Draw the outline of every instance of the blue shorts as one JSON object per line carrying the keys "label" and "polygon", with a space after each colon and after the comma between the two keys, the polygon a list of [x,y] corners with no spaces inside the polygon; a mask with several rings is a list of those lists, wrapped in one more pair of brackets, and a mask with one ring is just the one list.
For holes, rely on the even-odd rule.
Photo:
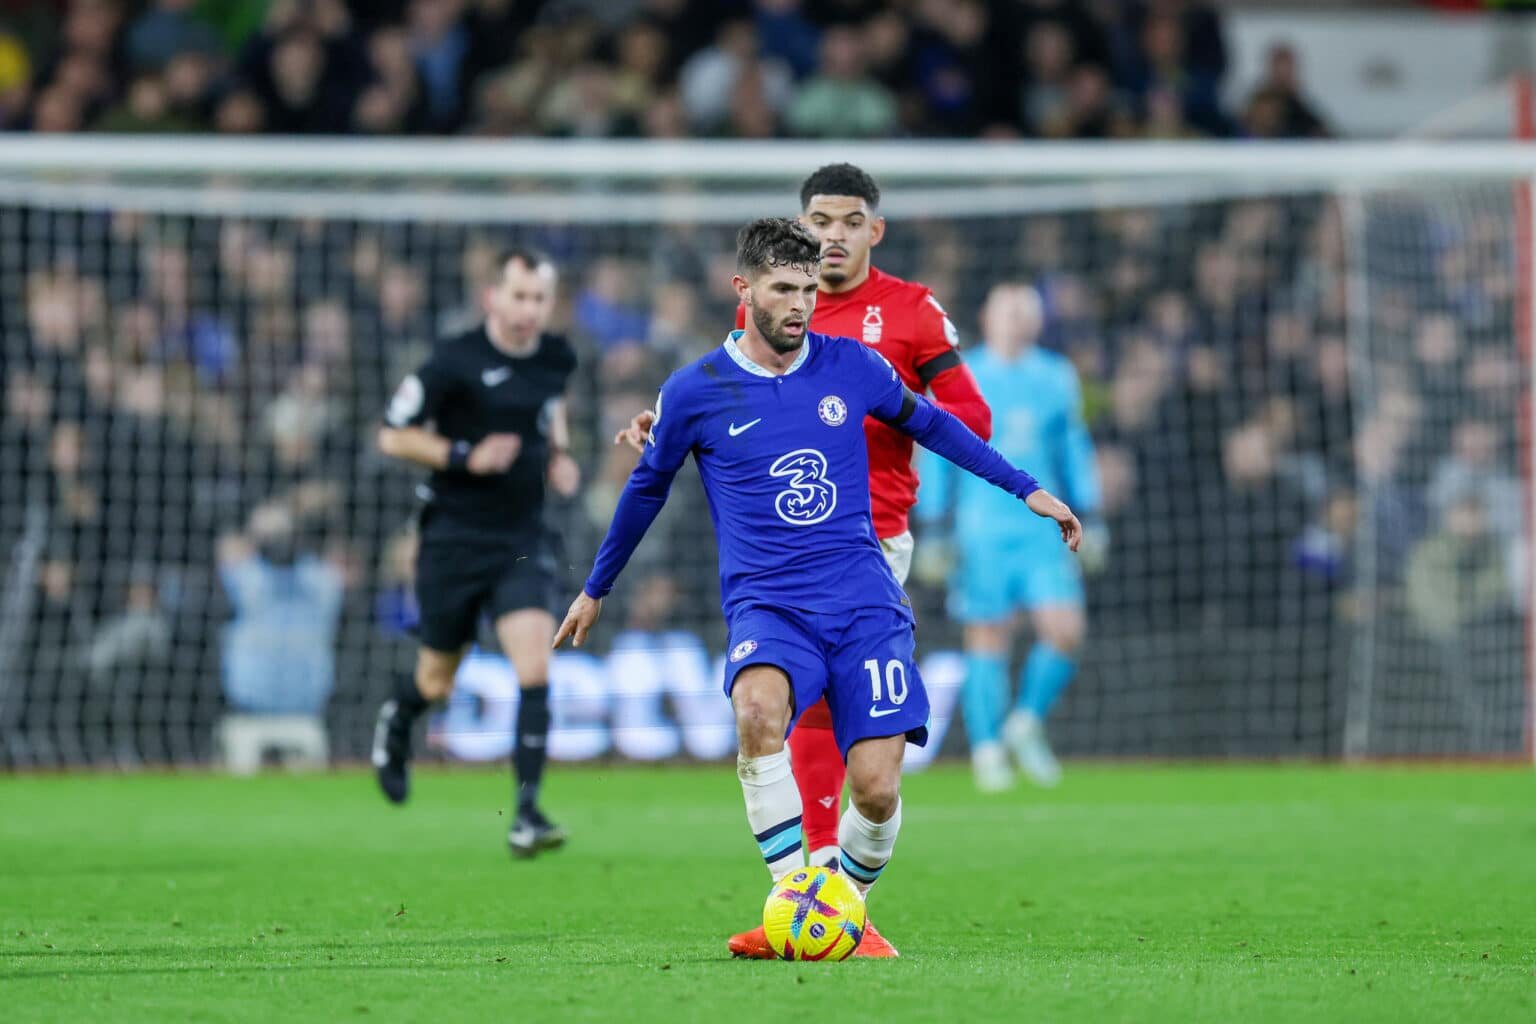
{"label": "blue shorts", "polygon": [[929,700],[914,659],[914,629],[910,617],[894,608],[866,607],[835,615],[751,605],[739,609],[731,616],[724,688],[729,697],[739,671],[753,665],[771,665],[784,670],[791,682],[793,706],[791,729],[801,713],[825,696],[832,716],[834,734],[845,760],[850,747],[861,740],[902,735],[920,747],[928,740]]}
{"label": "blue shorts", "polygon": [[1045,541],[996,540],[962,545],[958,569],[951,586],[950,613],[958,621],[968,623],[993,622],[1007,618],[1020,608],[1031,609],[1051,605],[1083,605],[1084,591],[1081,570],[1076,559],[1053,530]]}

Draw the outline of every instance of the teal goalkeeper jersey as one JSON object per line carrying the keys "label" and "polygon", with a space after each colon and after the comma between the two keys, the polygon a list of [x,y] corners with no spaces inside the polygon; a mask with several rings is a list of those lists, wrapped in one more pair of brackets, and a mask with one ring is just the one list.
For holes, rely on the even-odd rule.
{"label": "teal goalkeeper jersey", "polygon": [[[1064,356],[1036,346],[1009,363],[1000,360],[984,347],[973,348],[964,357],[993,413],[993,445],[1011,464],[1029,466],[1041,487],[1067,502],[1080,517],[1096,515],[1101,498],[1092,441],[1082,416],[1080,386],[1075,367]],[[932,522],[953,508],[959,538],[985,537],[999,540],[1059,539],[1051,522],[1016,515],[1016,501],[924,451],[921,456],[917,518]]]}

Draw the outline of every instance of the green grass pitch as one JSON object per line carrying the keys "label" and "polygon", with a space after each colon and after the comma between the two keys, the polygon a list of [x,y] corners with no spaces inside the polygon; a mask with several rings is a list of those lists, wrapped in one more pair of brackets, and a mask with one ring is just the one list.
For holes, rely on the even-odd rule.
{"label": "green grass pitch", "polygon": [[713,1021],[1322,1021],[1536,1021],[1536,777],[1521,769],[1073,766],[1060,790],[980,797],[957,765],[908,778],[904,829],[895,860],[871,900],[872,915],[904,955],[901,960],[814,964],[732,962],[723,955],[726,935],[754,923],[769,883],[747,830],[731,768],[556,767],[547,786],[549,808],[574,834],[569,849],[529,862],[512,862],[504,847],[509,782],[501,771],[421,771],[410,807],[385,806],[365,773],[232,780],[213,776],[17,777],[0,780],[0,1002],[6,1022],[209,1021]]}

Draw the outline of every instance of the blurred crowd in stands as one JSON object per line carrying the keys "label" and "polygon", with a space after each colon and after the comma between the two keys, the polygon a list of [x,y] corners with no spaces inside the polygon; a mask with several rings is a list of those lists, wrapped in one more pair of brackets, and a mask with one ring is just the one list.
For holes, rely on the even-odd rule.
{"label": "blurred crowd in stands", "polygon": [[[672,370],[719,342],[736,302],[728,285],[733,225],[590,224],[504,230],[457,224],[205,217],[1,205],[0,266],[0,549],[7,557],[0,622],[0,761],[163,761],[197,757],[220,708],[280,712],[329,705],[343,755],[363,750],[373,705],[411,658],[414,474],[379,457],[370,442],[388,393],[441,334],[472,322],[499,249],[512,239],[545,247],[562,267],[560,323],[583,356],[571,404],[586,486],[557,509],[574,594],[634,459],[606,442]],[[1342,692],[1364,664],[1387,679],[1454,679],[1461,693],[1522,679],[1526,512],[1518,466],[1521,386],[1511,190],[1487,185],[1447,202],[1398,194],[1364,202],[1351,236],[1333,198],[1304,196],[894,222],[875,262],[933,287],[971,345],[986,292],[1002,280],[1033,284],[1047,310],[1040,339],[1078,364],[1104,486],[1112,572],[1090,581],[1090,648],[1059,733],[1064,750],[1324,754],[1337,750]],[[1326,135],[1284,47],[1271,52],[1268,78],[1239,111],[1219,102],[1227,60],[1218,16],[1203,2],[1135,0],[816,0],[401,0],[373,3],[213,0],[0,0],[0,129],[682,137],[879,136],[1106,137]],[[707,513],[696,479],[686,473],[604,620],[598,650],[617,632],[721,641],[712,548],[698,534]],[[1451,748],[1494,749],[1518,717],[1479,697],[1444,715]],[[912,584],[927,650],[953,642],[940,567]]]}
{"label": "blurred crowd in stands", "polygon": [[[1152,714],[1211,738],[1261,732],[1239,750],[1325,753],[1337,736],[1338,690],[1366,642],[1384,664],[1502,685],[1521,656],[1523,489],[1516,471],[1522,370],[1513,340],[1516,291],[1508,194],[1448,207],[1405,198],[1372,201],[1368,312],[1351,312],[1341,209],[1327,197],[1260,199],[1091,212],[896,221],[875,257],[883,268],[933,286],[971,345],[986,292],[1002,279],[1033,283],[1047,309],[1040,340],[1078,364],[1103,480],[1112,572],[1089,582],[1091,632],[1084,679],[1064,714],[1063,743],[1105,743],[1105,724]],[[0,263],[4,412],[0,425],[0,541],[9,558],[6,614],[12,700],[0,700],[0,733],[44,714],[52,744],[122,742],[151,760],[193,755],[168,738],[146,740],[140,724],[181,721],[248,698],[252,680],[273,679],[266,697],[321,706],[333,686],[343,752],[362,749],[372,704],[411,657],[414,474],[376,454],[371,438],[390,390],[440,334],[471,322],[506,235],[482,227],[36,211],[0,206],[0,236],[30,254],[25,267]],[[583,357],[570,406],[587,484],[574,502],[556,507],[574,595],[635,457],[608,442],[672,369],[717,344],[734,315],[729,279],[732,226],[599,225],[526,229],[516,237],[548,248],[563,267],[559,321]],[[621,630],[644,635],[684,629],[715,649],[721,641],[712,547],[698,536],[707,514],[695,476],[687,472],[617,593],[595,649]],[[955,641],[938,573],[912,584],[927,650]],[[111,751],[55,748],[52,757],[99,760]],[[1169,698],[1225,722],[1167,713]]]}
{"label": "blurred crowd in stands", "polygon": [[1271,52],[1266,77],[1236,110],[1223,106],[1221,85],[1229,64],[1219,14],[1202,0],[269,0],[0,0],[0,130],[146,132],[437,134],[574,137],[981,137],[1095,138],[1292,137],[1326,135],[1327,128],[1306,98],[1294,53],[1282,46]]}

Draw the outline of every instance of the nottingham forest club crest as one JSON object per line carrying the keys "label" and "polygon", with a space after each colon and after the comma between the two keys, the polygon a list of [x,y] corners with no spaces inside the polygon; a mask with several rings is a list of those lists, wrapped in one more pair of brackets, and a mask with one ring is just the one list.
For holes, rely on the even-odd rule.
{"label": "nottingham forest club crest", "polygon": [[822,398],[818,405],[818,413],[823,422],[830,426],[841,426],[847,419],[847,408],[845,402],[839,397],[835,395],[830,395]]}
{"label": "nottingham forest club crest", "polygon": [[868,305],[862,323],[862,340],[865,344],[873,345],[881,343],[883,332],[883,319],[881,305]]}

